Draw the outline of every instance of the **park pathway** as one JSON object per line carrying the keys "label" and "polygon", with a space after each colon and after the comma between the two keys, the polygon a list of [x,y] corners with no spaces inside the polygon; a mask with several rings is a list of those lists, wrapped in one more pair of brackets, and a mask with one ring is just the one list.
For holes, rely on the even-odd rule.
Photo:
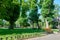
{"label": "park pathway", "polygon": [[26,39],[24,40],[60,40],[60,33],[56,34],[51,34],[46,36],[34,38]]}

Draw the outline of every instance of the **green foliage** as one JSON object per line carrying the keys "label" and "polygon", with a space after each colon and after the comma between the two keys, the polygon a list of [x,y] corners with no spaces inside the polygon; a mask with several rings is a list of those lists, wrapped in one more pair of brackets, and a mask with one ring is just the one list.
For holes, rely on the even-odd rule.
{"label": "green foliage", "polygon": [[27,17],[26,13],[29,9],[29,7],[28,2],[23,1],[25,0],[20,0],[20,2],[21,8],[20,6],[21,10],[20,8],[21,12],[21,17],[24,17],[22,18]]}
{"label": "green foliage", "polygon": [[58,4],[54,4],[55,6],[55,8],[53,12],[54,12],[54,16],[53,14],[54,18],[57,18],[59,16],[60,6]]}
{"label": "green foliage", "polygon": [[37,1],[39,0],[31,0],[33,1],[29,0],[29,7],[30,5],[29,9],[33,10],[37,4]]}
{"label": "green foliage", "polygon": [[40,2],[38,4],[39,7],[41,8],[44,0],[40,0]]}
{"label": "green foliage", "polygon": [[46,0],[42,3],[42,7],[41,10],[42,8],[42,13],[43,17],[47,18],[45,17],[51,17],[52,18],[54,14],[53,12],[54,8],[53,1],[55,0]]}
{"label": "green foliage", "polygon": [[[38,14],[38,10],[40,8],[41,9],[41,13],[43,17],[42,19],[44,18],[45,19],[46,18],[48,20],[48,22],[51,22],[53,17],[54,19],[55,15],[57,16],[56,12],[57,13],[56,10],[58,10],[58,8],[56,10],[53,9],[56,7],[54,6],[53,2],[54,3],[54,0],[40,0],[40,2],[38,3],[38,0],[19,0],[19,3],[18,0],[0,0],[0,17],[1,19],[4,19],[10,22],[10,25],[14,25],[14,22],[17,20],[19,24],[19,23],[24,26],[28,25],[28,18],[27,18],[27,12],[31,13],[29,14],[29,20],[31,20],[33,23],[38,23],[39,22],[39,16],[40,16],[40,14]],[[20,18],[18,19],[18,17]],[[21,15],[19,16],[19,15]],[[55,15],[54,15],[55,14]],[[18,20],[17,20],[18,19]]]}
{"label": "green foliage", "polygon": [[20,6],[21,10],[20,8],[21,13],[20,11],[20,16],[18,20],[17,21],[19,22],[20,26],[24,26],[25,27],[29,25],[28,22],[27,15],[26,14],[29,9],[28,0],[26,3],[25,0],[20,0]]}
{"label": "green foliage", "polygon": [[19,22],[20,26],[26,27],[31,25],[28,23],[28,19],[26,18],[19,17],[21,18],[16,21]]}
{"label": "green foliage", "polygon": [[[30,3],[31,4],[30,7],[33,7],[30,10],[32,11],[30,12],[30,14],[29,14],[29,18],[32,22],[37,22],[39,18],[37,11],[38,13],[37,0],[35,1],[35,0],[30,1],[31,3]],[[34,3],[35,5],[32,4]],[[32,2],[33,2],[33,3]],[[32,10],[31,10],[32,9]]]}
{"label": "green foliage", "polygon": [[20,12],[20,7],[18,1],[19,0],[1,0],[1,2],[0,6],[1,4],[0,9],[1,7],[0,12],[0,18],[4,19],[10,22],[11,25],[13,25],[15,21],[16,21],[19,16]]}
{"label": "green foliage", "polygon": [[44,18],[44,22],[49,22],[47,23],[49,24],[45,23],[44,27],[45,26],[46,28],[46,24],[47,25],[51,27],[50,25],[52,25],[52,23],[51,23],[54,17],[54,11],[55,5],[54,4],[54,0],[40,0],[40,6],[39,4],[41,11],[42,17]]}
{"label": "green foliage", "polygon": [[35,10],[31,10],[33,11],[29,14],[29,18],[31,21],[36,23],[38,21],[39,17],[36,11]]}

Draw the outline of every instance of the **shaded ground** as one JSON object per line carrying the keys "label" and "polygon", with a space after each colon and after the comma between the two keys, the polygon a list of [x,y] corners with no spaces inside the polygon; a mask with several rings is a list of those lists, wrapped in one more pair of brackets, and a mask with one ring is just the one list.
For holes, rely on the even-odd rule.
{"label": "shaded ground", "polygon": [[60,33],[56,34],[51,34],[43,37],[39,37],[35,38],[25,39],[26,40],[60,40]]}

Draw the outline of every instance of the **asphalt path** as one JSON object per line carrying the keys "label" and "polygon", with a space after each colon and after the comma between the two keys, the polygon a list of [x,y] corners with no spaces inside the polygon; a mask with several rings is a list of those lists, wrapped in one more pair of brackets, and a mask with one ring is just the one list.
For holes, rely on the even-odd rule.
{"label": "asphalt path", "polygon": [[60,40],[60,33],[56,33],[58,34],[51,34],[41,37],[39,37],[27,39],[24,40]]}

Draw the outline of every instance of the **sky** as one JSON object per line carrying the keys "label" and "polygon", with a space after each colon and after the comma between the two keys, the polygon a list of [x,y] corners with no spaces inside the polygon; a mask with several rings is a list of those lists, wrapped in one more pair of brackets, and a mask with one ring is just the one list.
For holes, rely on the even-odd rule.
{"label": "sky", "polygon": [[[60,0],[55,0],[54,3],[59,5],[60,7]],[[59,13],[60,15],[60,12]]]}
{"label": "sky", "polygon": [[60,5],[60,0],[55,0],[54,3]]}

